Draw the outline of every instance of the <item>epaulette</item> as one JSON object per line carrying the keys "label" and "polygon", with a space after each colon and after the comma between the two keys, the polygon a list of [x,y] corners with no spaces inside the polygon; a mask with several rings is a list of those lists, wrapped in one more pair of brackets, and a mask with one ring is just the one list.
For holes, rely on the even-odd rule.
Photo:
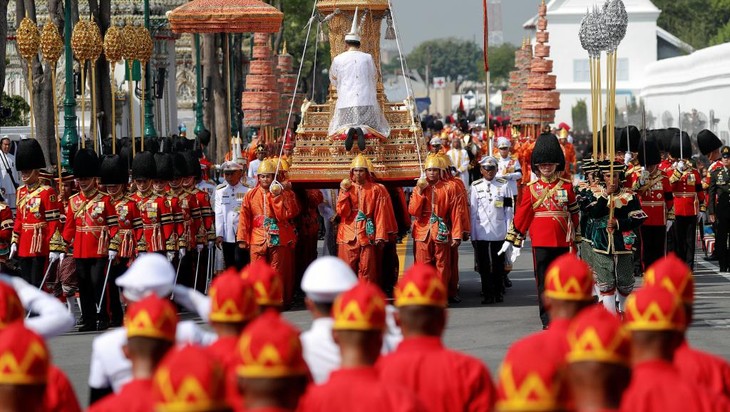
{"label": "epaulette", "polygon": [[474,186],[479,183],[483,181],[485,179],[481,178],[477,180],[476,180],[473,182],[472,182],[471,186]]}
{"label": "epaulette", "polygon": [[572,183],[570,180],[560,177],[559,180],[565,183],[573,184]]}
{"label": "epaulette", "polygon": [[530,186],[535,184],[535,183],[539,181],[539,179],[535,179],[537,180],[533,180],[527,183],[526,186]]}
{"label": "epaulette", "polygon": [[508,182],[507,181],[507,180],[503,178],[496,178],[496,181],[503,184]]}
{"label": "epaulette", "polygon": [[223,183],[221,184],[220,184],[216,186],[216,190],[219,190],[224,188],[229,185],[226,184],[228,183]]}

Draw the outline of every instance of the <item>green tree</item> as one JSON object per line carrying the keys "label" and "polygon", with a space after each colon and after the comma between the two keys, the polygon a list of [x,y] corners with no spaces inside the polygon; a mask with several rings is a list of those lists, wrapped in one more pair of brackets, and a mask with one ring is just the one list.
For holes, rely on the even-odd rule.
{"label": "green tree", "polygon": [[418,71],[425,79],[428,71],[429,78],[438,77],[449,77],[456,82],[457,91],[463,80],[477,81],[483,78],[483,69],[479,64],[483,58],[482,50],[475,42],[453,38],[447,38],[425,41],[412,50],[407,59],[409,67]]}
{"label": "green tree", "polygon": [[580,133],[589,131],[587,115],[587,107],[585,99],[581,99],[577,101],[576,105],[572,107],[572,116],[573,128],[575,132]]}
{"label": "green tree", "polygon": [[0,127],[19,126],[25,126],[29,124],[28,116],[30,109],[29,104],[20,96],[9,96],[3,92],[0,98],[0,106],[3,108],[9,108],[11,111],[10,116],[5,118],[0,118]]}
{"label": "green tree", "polygon": [[[509,72],[514,70],[515,65],[514,58],[514,54],[517,49],[517,47],[509,43],[505,43],[497,47],[490,47],[488,51],[490,74],[491,82],[496,86],[506,86],[509,78]],[[482,65],[480,60],[479,64]]]}
{"label": "green tree", "polygon": [[728,22],[730,18],[730,0],[653,0],[653,3],[663,11],[658,20],[658,25],[686,42],[695,48],[702,48],[730,40],[730,28]]}

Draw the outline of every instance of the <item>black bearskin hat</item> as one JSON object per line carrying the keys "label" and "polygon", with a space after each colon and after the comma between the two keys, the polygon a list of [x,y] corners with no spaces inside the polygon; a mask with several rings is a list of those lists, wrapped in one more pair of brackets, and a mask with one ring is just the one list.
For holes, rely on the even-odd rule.
{"label": "black bearskin hat", "polygon": [[209,130],[205,129],[203,129],[197,134],[197,138],[198,138],[200,144],[207,147],[209,145],[211,138],[211,134]]}
{"label": "black bearskin hat", "polygon": [[176,152],[171,155],[173,159],[173,177],[176,179],[186,177],[190,175],[187,169],[187,164],[185,156],[181,153]]}
{"label": "black bearskin hat", "polygon": [[616,151],[621,151],[626,152],[627,150],[636,153],[638,150],[638,144],[641,137],[641,133],[637,127],[631,125],[625,128],[621,128],[621,132],[619,140],[619,144]]}
{"label": "black bearskin hat", "polygon": [[700,153],[705,156],[718,149],[722,147],[722,142],[711,130],[704,129],[698,133],[697,138],[697,142]]}
{"label": "black bearskin hat", "polygon": [[556,170],[558,173],[565,169],[565,158],[559,142],[556,136],[550,133],[544,133],[537,138],[531,157],[531,163],[532,169],[537,175],[539,171],[537,165],[543,163],[558,163]]}
{"label": "black bearskin hat", "polygon": [[74,176],[77,178],[84,178],[99,177],[99,159],[96,153],[91,148],[79,149],[74,157],[73,166]]}
{"label": "black bearskin hat", "polygon": [[16,170],[21,171],[46,168],[46,165],[42,149],[38,141],[34,139],[24,139],[19,142],[16,154]]}
{"label": "black bearskin hat", "polygon": [[692,146],[689,135],[683,131],[681,133],[681,151],[680,148],[680,134],[678,129],[668,129],[673,131],[673,134],[670,149],[670,154],[673,158],[678,159],[682,158],[686,159],[690,159],[692,156]]}
{"label": "black bearskin hat", "polygon": [[144,152],[138,152],[135,156],[132,162],[132,175],[133,179],[156,179],[156,168],[154,154],[151,152],[146,151]]}
{"label": "black bearskin hat", "polygon": [[110,185],[115,184],[127,184],[129,179],[129,175],[127,167],[126,158],[116,154],[106,155],[102,157],[100,168],[100,175],[102,184],[106,184]]}
{"label": "black bearskin hat", "polygon": [[156,179],[161,180],[172,180],[174,175],[173,166],[174,161],[172,155],[167,153],[155,153],[154,158],[156,173]]}
{"label": "black bearskin hat", "polygon": [[642,140],[639,145],[638,152],[638,160],[641,166],[649,166],[656,165],[661,163],[661,154],[657,144],[656,140],[647,137],[646,141]]}
{"label": "black bearskin hat", "polygon": [[202,176],[202,172],[201,167],[199,160],[194,152],[188,151],[183,153],[186,163],[187,167],[186,167],[188,174],[187,176],[191,176],[199,180]]}

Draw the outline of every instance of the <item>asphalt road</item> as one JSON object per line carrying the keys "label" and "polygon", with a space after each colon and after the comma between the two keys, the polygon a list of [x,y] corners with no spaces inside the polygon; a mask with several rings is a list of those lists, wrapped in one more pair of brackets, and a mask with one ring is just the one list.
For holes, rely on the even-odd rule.
{"label": "asphalt road", "polygon": [[[460,250],[460,295],[464,301],[449,308],[449,324],[445,336],[445,342],[449,347],[466,352],[483,360],[494,375],[507,349],[511,343],[526,335],[541,330],[541,324],[538,315],[536,289],[532,269],[532,255],[527,247],[516,263],[510,276],[514,286],[508,290],[503,303],[491,305],[481,305],[479,275],[473,271],[473,252],[470,244],[464,244]],[[695,275],[697,284],[694,322],[690,330],[690,341],[694,346],[711,352],[730,360],[730,345],[726,344],[730,336],[730,275],[718,275],[716,262],[706,262],[698,255],[697,259],[698,265]],[[87,381],[92,340],[98,333],[70,333],[49,341],[55,363],[67,373],[83,406],[88,402]],[[284,316],[302,329],[307,329],[310,321],[308,312],[304,310],[286,312]],[[412,263],[412,252],[409,244],[406,253],[406,268]],[[636,279],[638,287],[642,279]]]}

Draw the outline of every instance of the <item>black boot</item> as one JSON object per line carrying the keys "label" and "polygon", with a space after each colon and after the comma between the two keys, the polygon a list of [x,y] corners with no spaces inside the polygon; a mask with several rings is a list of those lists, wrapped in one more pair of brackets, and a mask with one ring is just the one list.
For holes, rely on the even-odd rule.
{"label": "black boot", "polygon": [[365,150],[366,146],[365,143],[365,139],[363,131],[361,128],[357,128],[356,131],[358,138],[358,147],[361,152]]}
{"label": "black boot", "polygon": [[357,133],[355,128],[350,128],[348,131],[347,136],[345,140],[345,145],[346,151],[350,151],[352,149],[354,141],[354,138]]}

